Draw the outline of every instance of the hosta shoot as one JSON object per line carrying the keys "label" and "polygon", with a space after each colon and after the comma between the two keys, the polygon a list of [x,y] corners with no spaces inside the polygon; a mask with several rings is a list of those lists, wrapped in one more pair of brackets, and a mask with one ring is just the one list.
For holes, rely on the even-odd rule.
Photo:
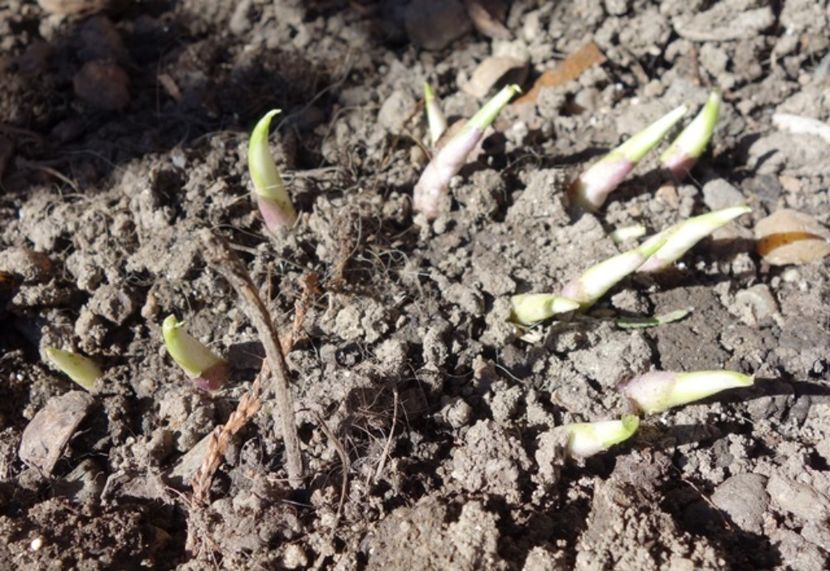
{"label": "hosta shoot", "polygon": [[517,85],[509,85],[503,89],[483,106],[464,126],[460,131],[438,150],[423,172],[414,189],[413,196],[413,205],[416,211],[422,212],[430,221],[440,214],[443,199],[448,192],[448,186],[452,177],[456,175],[466,162],[468,155],[482,139],[485,131],[493,122],[514,95],[521,91]]}
{"label": "hosta shoot", "polygon": [[588,308],[601,298],[604,294],[628,275],[634,272],[665,243],[666,236],[661,233],[645,241],[642,245],[594,265],[577,278],[568,283],[561,291],[561,296],[579,303],[582,309]]}
{"label": "hosta shoot", "polygon": [[665,136],[686,113],[686,106],[682,105],[662,117],[614,149],[580,175],[570,188],[569,193],[572,204],[585,210],[596,211],[602,206],[612,191],[616,189],[642,158],[665,137]]}
{"label": "hosta shoot", "polygon": [[661,161],[664,167],[671,171],[678,178],[685,177],[700,157],[711,140],[714,129],[717,122],[721,104],[721,95],[717,92],[711,92],[705,105],[692,122],[686,127],[661,156]]}
{"label": "hosta shoot", "polygon": [[659,413],[671,408],[700,400],[729,389],[747,387],[753,385],[754,377],[727,370],[711,370],[683,373],[660,371],[653,371],[630,380],[621,387],[621,392],[640,410],[646,413]]}
{"label": "hosta shoot", "polygon": [[82,355],[50,347],[45,350],[47,356],[53,365],[66,375],[77,384],[87,390],[92,390],[95,386],[97,381],[103,374],[98,365],[92,360]]}
{"label": "hosta shoot", "polygon": [[665,243],[639,268],[637,272],[653,272],[661,270],[673,264],[702,239],[729,222],[742,215],[751,212],[751,208],[747,206],[736,206],[712,212],[685,220],[661,232],[665,239]]}
{"label": "hosta shoot", "polygon": [[184,328],[184,323],[178,321],[174,315],[170,315],[163,321],[162,332],[166,349],[169,354],[193,381],[197,388],[208,391],[213,391],[222,387],[227,379],[229,372],[229,368],[227,362],[216,355],[207,347],[188,333]]}
{"label": "hosta shoot", "polygon": [[249,173],[253,182],[255,198],[267,228],[271,231],[276,233],[285,228],[293,225],[296,219],[296,213],[286,190],[281,176],[269,148],[268,137],[271,120],[281,110],[272,110],[259,120],[250,137],[248,151],[248,163]]}
{"label": "hosta shoot", "polygon": [[639,426],[639,417],[632,415],[625,415],[619,420],[567,424],[562,427],[568,434],[567,451],[569,456],[579,458],[586,458],[606,450],[612,446],[628,439],[636,432]]}
{"label": "hosta shoot", "polygon": [[447,128],[447,121],[435,96],[432,87],[426,82],[424,82],[424,96],[425,108],[430,136],[431,144],[434,148]]}
{"label": "hosta shoot", "polygon": [[512,313],[512,321],[522,325],[530,325],[547,319],[555,315],[570,312],[580,308],[580,304],[576,301],[552,294],[539,293],[535,294],[521,294],[511,297]]}

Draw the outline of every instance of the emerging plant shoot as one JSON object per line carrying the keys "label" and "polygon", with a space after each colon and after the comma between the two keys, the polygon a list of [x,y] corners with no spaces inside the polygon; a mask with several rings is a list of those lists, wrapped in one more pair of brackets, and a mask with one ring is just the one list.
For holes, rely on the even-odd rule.
{"label": "emerging plant shoot", "polygon": [[569,190],[571,202],[576,206],[589,211],[595,211],[602,206],[611,192],[615,190],[636,165],[668,132],[686,113],[686,106],[682,105],[662,117],[610,152],[578,177]]}
{"label": "emerging plant shoot", "polygon": [[441,148],[436,153],[423,172],[414,189],[413,196],[414,209],[423,213],[430,221],[439,215],[442,197],[446,195],[450,180],[464,165],[469,154],[481,140],[487,127],[491,125],[501,111],[515,94],[521,91],[517,85],[508,85],[489,101],[466,123],[464,127]]}
{"label": "emerging plant shoot", "polygon": [[163,321],[162,330],[165,346],[170,355],[193,380],[195,386],[200,389],[208,391],[215,391],[222,387],[227,379],[229,372],[229,368],[227,362],[217,356],[207,347],[185,331],[183,323],[178,321],[174,315],[170,315]]}
{"label": "emerging plant shoot", "polygon": [[719,92],[712,92],[703,108],[691,123],[686,127],[661,156],[661,161],[664,167],[669,170],[678,178],[682,178],[687,175],[703,152],[710,141],[717,121],[721,104],[721,98]]}
{"label": "emerging plant shoot", "polygon": [[628,439],[636,432],[639,426],[639,418],[634,415],[625,415],[619,420],[567,424],[562,427],[568,434],[567,452],[569,456],[577,458],[586,458],[592,456]]}
{"label": "emerging plant shoot", "polygon": [[679,259],[699,241],[730,221],[744,214],[751,212],[751,208],[747,206],[737,206],[716,211],[688,219],[665,230],[659,234],[665,236],[665,243],[636,271],[641,272],[656,272],[669,266]]}
{"label": "emerging plant shoot", "polygon": [[103,374],[98,365],[90,359],[84,356],[78,354],[49,347],[45,351],[49,359],[58,369],[69,377],[73,381],[88,391],[93,389],[97,381]]}
{"label": "emerging plant shoot", "polygon": [[682,373],[656,371],[650,372],[630,380],[621,387],[622,394],[629,398],[636,407],[646,413],[658,413],[674,407],[694,402],[728,389],[752,386],[754,382],[754,377],[731,371],[719,370]]}
{"label": "emerging plant shoot", "polygon": [[516,323],[523,325],[529,325],[549,318],[555,315],[570,312],[579,308],[580,304],[576,301],[552,294],[539,293],[535,294],[524,294],[516,295],[511,298],[512,312],[512,320]]}
{"label": "emerging plant shoot", "polygon": [[435,96],[432,88],[428,82],[424,82],[424,95],[425,107],[430,135],[431,146],[434,148],[447,128],[447,122],[445,117]]}
{"label": "emerging plant shoot", "polygon": [[579,303],[582,309],[586,309],[595,303],[611,288],[628,275],[634,272],[645,263],[647,259],[660,249],[666,241],[666,236],[663,232],[647,240],[641,245],[597,264],[585,271],[582,275],[568,283],[561,291],[561,296]]}
{"label": "emerging plant shoot", "polygon": [[280,110],[271,110],[257,123],[250,137],[248,151],[248,163],[249,173],[253,182],[257,203],[267,228],[275,233],[286,227],[292,226],[296,219],[296,213],[288,195],[276,164],[271,154],[268,142],[268,135],[272,117],[280,112]]}

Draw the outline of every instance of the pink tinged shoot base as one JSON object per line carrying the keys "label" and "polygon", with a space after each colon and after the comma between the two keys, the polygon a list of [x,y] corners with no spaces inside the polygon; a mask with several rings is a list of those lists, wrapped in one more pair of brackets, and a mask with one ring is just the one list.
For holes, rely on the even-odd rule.
{"label": "pink tinged shoot base", "polygon": [[552,294],[543,293],[521,294],[511,297],[512,315],[512,321],[522,325],[530,325],[547,319],[556,315],[570,312],[580,308],[580,304],[576,301]]}
{"label": "pink tinged shoot base", "polygon": [[442,198],[447,192],[450,179],[466,164],[467,157],[480,141],[487,127],[491,125],[501,111],[515,94],[521,91],[517,85],[509,85],[503,89],[480,109],[453,138],[448,141],[435,155],[423,172],[414,189],[413,202],[415,210],[421,212],[430,220],[436,218],[440,213]]}
{"label": "pink tinged shoot base", "polygon": [[52,364],[69,377],[74,382],[89,391],[94,388],[98,380],[103,374],[96,362],[82,355],[50,347],[46,349],[46,354]]}
{"label": "pink tinged shoot base", "polygon": [[714,370],[683,373],[656,371],[644,374],[629,381],[621,387],[621,392],[640,410],[646,413],[660,413],[670,408],[698,401],[728,389],[746,387],[753,385],[754,377],[736,372],[724,370]]}
{"label": "pink tinged shoot base", "polygon": [[619,420],[603,421],[588,423],[577,423],[564,425],[562,429],[567,433],[568,437],[566,450],[569,456],[577,458],[586,458],[606,450],[612,446],[628,439],[636,432],[639,426],[639,417],[632,415],[625,415]]}
{"label": "pink tinged shoot base", "polygon": [[635,271],[666,242],[666,234],[660,233],[650,238],[638,247],[603,261],[585,271],[582,275],[568,283],[561,291],[561,296],[579,303],[582,309],[586,309],[597,301],[615,285],[627,276]]}
{"label": "pink tinged shoot base", "polygon": [[659,271],[673,264],[701,240],[722,226],[744,214],[751,212],[751,208],[747,206],[737,206],[716,211],[688,219],[665,230],[661,234],[665,236],[665,242],[637,271],[642,273]]}
{"label": "pink tinged shoot base", "polygon": [[447,121],[435,96],[432,87],[426,82],[424,82],[424,96],[425,108],[430,136],[431,146],[434,148],[447,128]]}
{"label": "pink tinged shoot base", "polygon": [[590,211],[596,211],[602,206],[612,191],[616,189],[642,158],[665,137],[668,132],[686,113],[686,106],[682,105],[662,117],[610,152],[578,177],[569,190],[571,202],[577,207]]}
{"label": "pink tinged shoot base", "polygon": [[700,157],[711,140],[718,118],[721,105],[721,95],[717,92],[712,92],[709,96],[705,105],[691,123],[686,127],[661,156],[661,162],[665,168],[669,170],[679,179],[685,177]]}
{"label": "pink tinged shoot base", "polygon": [[296,213],[289,197],[278,169],[269,148],[268,136],[271,120],[281,110],[271,110],[256,125],[250,136],[248,151],[248,163],[249,173],[253,183],[256,201],[267,228],[272,232],[276,233],[294,224],[296,220]]}
{"label": "pink tinged shoot base", "polygon": [[178,321],[174,315],[170,315],[163,321],[162,332],[166,349],[169,354],[193,381],[195,386],[201,390],[212,391],[220,389],[226,381],[229,375],[229,367],[226,361],[216,355],[207,347],[184,330],[184,323]]}

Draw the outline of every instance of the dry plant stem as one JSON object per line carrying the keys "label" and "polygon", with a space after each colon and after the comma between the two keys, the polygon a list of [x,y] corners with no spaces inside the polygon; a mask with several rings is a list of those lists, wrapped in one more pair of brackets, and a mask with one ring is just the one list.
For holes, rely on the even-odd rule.
{"label": "dry plant stem", "polygon": [[200,235],[204,248],[204,256],[206,261],[214,265],[230,283],[244,302],[246,311],[254,324],[265,349],[266,358],[273,375],[274,385],[285,448],[287,473],[290,486],[295,490],[303,486],[303,466],[296,426],[293,398],[289,386],[289,375],[278,335],[265,306],[245,267],[223,238],[208,230],[201,230]]}
{"label": "dry plant stem", "polygon": [[331,430],[323,419],[319,414],[315,413],[316,418],[323,431],[332,442],[341,461],[343,474],[341,484],[341,493],[338,505],[335,524],[332,527],[332,534],[336,529],[342,514],[342,510],[348,490],[348,477],[351,465],[348,455],[342,443]]}
{"label": "dry plant stem", "polygon": [[240,431],[260,409],[262,392],[262,380],[270,375],[270,370],[266,361],[247,393],[242,396],[235,411],[231,414],[224,425],[216,427],[211,435],[207,454],[192,480],[193,494],[191,500],[191,508],[195,508],[206,503],[213,477],[220,464],[222,458],[232,437]]}

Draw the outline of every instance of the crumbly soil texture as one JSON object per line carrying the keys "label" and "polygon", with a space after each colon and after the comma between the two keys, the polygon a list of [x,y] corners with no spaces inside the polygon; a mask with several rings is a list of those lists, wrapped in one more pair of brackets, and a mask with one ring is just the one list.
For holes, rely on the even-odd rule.
{"label": "crumbly soil texture", "polygon": [[[0,569],[446,569],[463,570],[646,569],[826,569],[830,559],[830,305],[828,261],[771,267],[755,250],[754,224],[787,207],[826,223],[830,213],[828,140],[773,123],[775,113],[830,121],[828,3],[815,0],[666,0],[487,1],[288,0],[97,2],[11,0],[0,4],[0,486]],[[412,189],[430,153],[420,100],[423,80],[432,83],[451,122],[469,116],[483,103],[463,89],[480,63],[494,54],[527,62],[526,92],[542,73],[592,40],[606,57],[568,82],[542,90],[533,104],[508,106],[451,185],[446,212],[430,223],[412,213]],[[754,210],[697,245],[675,268],[655,276],[627,278],[585,314],[521,333],[508,323],[511,294],[555,291],[591,265],[632,246],[610,240],[613,229],[640,223],[651,233],[696,214],[741,203]],[[193,477],[205,456],[213,429],[226,421],[259,373],[265,351],[244,303],[205,255],[197,235],[205,227],[224,236],[243,261],[285,342],[304,469],[302,486],[289,486],[278,407],[267,378],[260,410],[229,441],[203,503],[191,501]],[[681,102],[697,109],[715,87],[725,100],[713,142],[688,179],[673,182],[648,158],[596,214],[571,212],[564,200],[569,182],[591,161]],[[553,429],[563,423],[612,419],[627,411],[618,384],[648,370],[689,371],[724,368],[755,375],[755,385],[644,419],[632,440],[583,462],[564,461]],[[246,164],[247,136],[258,117],[279,108],[270,143],[300,217],[294,228],[279,237],[267,234],[253,202]],[[159,326],[170,313],[232,365],[230,381],[214,395],[199,391],[164,351]],[[75,350],[100,362],[105,375],[89,394],[45,362],[45,347]],[[687,319],[649,329],[621,329],[617,318],[660,314],[692,307]],[[53,11],[88,3],[91,13],[60,15]]]}

